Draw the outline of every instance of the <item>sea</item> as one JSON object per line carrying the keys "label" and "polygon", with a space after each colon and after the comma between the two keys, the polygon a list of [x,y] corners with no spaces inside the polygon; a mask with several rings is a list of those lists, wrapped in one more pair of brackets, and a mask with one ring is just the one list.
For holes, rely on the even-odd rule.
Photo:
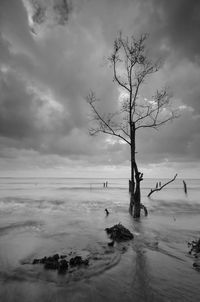
{"label": "sea", "polygon": [[[177,179],[161,190],[152,194],[150,199],[147,196],[151,189],[155,188],[157,182],[165,183],[169,179],[146,179],[141,183],[142,203],[148,208],[148,217],[141,213],[140,219],[134,219],[129,213],[129,204],[128,179],[113,178],[106,179],[98,178],[0,178],[0,302],[55,302],[74,301],[101,302],[105,301],[136,302],[150,301],[161,302],[195,302],[200,300],[200,272],[192,265],[197,259],[189,253],[188,242],[200,238],[200,179],[185,179],[188,191],[184,192],[182,179]],[[89,265],[70,269],[64,274],[60,274],[55,270],[46,270],[42,264],[32,265],[33,259],[56,254],[62,255],[77,255],[89,260]],[[120,223],[133,233],[134,239],[127,242],[116,243],[112,246],[107,245],[110,241],[104,229]],[[106,215],[105,209],[110,212]],[[103,186],[106,181],[108,186]]]}

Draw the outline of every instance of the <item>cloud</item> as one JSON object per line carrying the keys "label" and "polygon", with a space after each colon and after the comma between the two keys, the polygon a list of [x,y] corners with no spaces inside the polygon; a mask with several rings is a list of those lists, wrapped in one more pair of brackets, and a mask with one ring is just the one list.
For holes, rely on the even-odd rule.
{"label": "cloud", "polygon": [[170,1],[170,2],[164,0],[158,1],[159,0],[154,0],[153,4],[156,9],[155,10],[160,17],[159,20],[161,24],[161,32],[168,40],[170,44],[170,47],[178,51],[179,55],[182,55],[193,61],[199,58],[200,48],[199,25],[200,27],[200,5],[199,1],[192,0],[192,1],[183,0],[179,0],[175,2]]}
{"label": "cloud", "polygon": [[173,67],[169,68],[166,72],[168,75],[168,85],[170,86],[174,93],[173,93],[175,98],[181,100],[184,104],[193,108],[194,110],[194,115],[199,113],[200,108],[199,104],[200,96],[199,82],[200,74],[200,70],[199,66],[190,61],[184,59],[179,61],[179,65],[178,63],[175,68]]}
{"label": "cloud", "polygon": [[163,66],[160,72],[144,88],[143,92],[147,97],[153,93],[155,89],[165,84],[170,86],[174,95],[174,102],[176,106],[182,106],[182,117],[162,129],[157,133],[151,132],[141,132],[137,137],[138,151],[138,156],[140,163],[160,163],[164,160],[189,161],[199,160],[199,104],[200,90],[198,80],[200,75],[199,58],[199,3],[195,1],[176,0],[176,3],[162,0],[141,1],[137,0],[86,1],[42,0],[25,0],[21,1],[3,0],[0,5],[0,22],[1,26],[0,45],[0,141],[2,158],[10,157],[18,159],[26,158],[26,163],[37,156],[38,165],[43,165],[39,157],[47,159],[43,162],[48,166],[51,161],[59,166],[62,162],[66,165],[73,162],[84,166],[105,165],[128,165],[130,156],[128,147],[116,140],[110,140],[105,136],[90,137],[88,133],[89,123],[89,107],[84,99],[91,89],[95,91],[97,96],[102,101],[98,103],[101,111],[108,112],[115,111],[118,105],[119,91],[113,80],[112,70],[106,62],[111,50],[113,41],[120,29],[126,35],[134,33],[137,37],[141,32],[149,32],[150,36],[148,42],[149,52],[155,59],[159,57],[163,58]]}
{"label": "cloud", "polygon": [[190,1],[184,0],[177,0],[176,2],[163,0],[152,0],[148,1],[142,0],[144,1],[137,1],[139,8],[139,12],[137,20],[139,25],[138,26],[139,32],[146,32],[150,33],[151,44],[154,53],[169,56],[173,53],[176,57],[176,61],[179,61],[180,57],[184,57],[192,61],[199,62],[200,42],[199,32],[200,20],[200,3],[194,0]]}
{"label": "cloud", "polygon": [[138,158],[143,162],[150,163],[158,163],[164,160],[180,162],[185,162],[200,161],[200,140],[198,143],[198,139],[200,130],[200,116],[194,116],[190,108],[186,107],[181,110],[181,117],[173,121],[173,122],[161,127],[159,131],[151,130],[138,134]]}

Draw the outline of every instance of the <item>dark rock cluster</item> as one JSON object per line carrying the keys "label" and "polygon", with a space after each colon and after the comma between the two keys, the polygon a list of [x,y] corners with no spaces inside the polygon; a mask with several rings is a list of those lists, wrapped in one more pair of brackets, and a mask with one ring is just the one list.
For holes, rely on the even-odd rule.
{"label": "dark rock cluster", "polygon": [[108,228],[105,229],[105,230],[109,236],[113,241],[118,241],[116,242],[131,240],[134,238],[133,234],[126,228],[121,224],[120,223]]}
{"label": "dark rock cluster", "polygon": [[70,262],[70,266],[78,266],[84,264],[82,265],[87,265],[89,264],[89,260],[87,259],[83,260],[81,256],[75,256],[75,257],[70,259],[69,264]]}
{"label": "dark rock cluster", "polygon": [[59,273],[66,273],[67,269],[68,271],[69,266],[74,267],[82,265],[87,265],[89,264],[89,260],[87,259],[82,259],[82,257],[80,256],[76,256],[69,259],[71,260],[67,261],[65,258],[67,257],[67,255],[63,255],[55,254],[55,255],[48,257],[45,256],[45,257],[33,260],[32,264],[43,264],[45,269],[50,270],[58,270]]}
{"label": "dark rock cluster", "polygon": [[196,240],[194,240],[190,242],[188,242],[188,246],[190,249],[189,254],[192,254],[193,252],[194,256],[199,256],[196,254],[200,253],[200,239]]}
{"label": "dark rock cluster", "polygon": [[193,267],[197,270],[200,271],[200,263],[199,259],[200,255],[200,238],[197,240],[193,240],[190,242],[188,242],[188,247],[190,248],[189,253],[189,254],[193,255],[196,259],[197,260],[193,263]]}

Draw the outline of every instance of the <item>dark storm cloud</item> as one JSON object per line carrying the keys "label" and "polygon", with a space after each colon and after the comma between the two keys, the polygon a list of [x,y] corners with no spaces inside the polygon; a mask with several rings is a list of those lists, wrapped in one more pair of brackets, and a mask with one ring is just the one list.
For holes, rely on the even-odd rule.
{"label": "dark storm cloud", "polygon": [[6,76],[1,75],[0,88],[1,86],[1,96],[0,105],[1,109],[0,114],[0,135],[5,136],[16,138],[21,138],[26,136],[33,135],[34,130],[35,130],[33,126],[34,122],[34,114],[32,106],[32,101],[33,95],[30,93],[29,95],[24,89],[24,85],[14,76],[10,74]]}
{"label": "dark storm cloud", "polygon": [[[17,19],[11,13],[12,17],[9,23],[4,22],[4,31],[5,39],[1,39],[5,50],[1,57],[2,66],[1,83],[1,109],[0,134],[3,139],[1,142],[1,156],[10,158],[19,157],[17,150],[24,149],[37,151],[41,154],[56,154],[76,159],[81,156],[86,159],[102,152],[105,156],[97,156],[94,162],[98,163],[107,161],[106,157],[110,153],[105,151],[110,149],[109,145],[102,143],[100,149],[95,141],[87,135],[87,129],[81,129],[87,122],[88,109],[84,97],[88,93],[90,86],[97,90],[98,95],[102,97],[106,96],[106,100],[113,100],[115,92],[109,87],[113,80],[107,76],[107,71],[100,67],[102,55],[94,51],[95,44],[95,39],[89,42],[82,34],[82,28],[75,28],[74,34],[64,32],[60,29],[55,28],[55,36],[44,37],[45,43],[34,41],[28,29],[27,16],[22,14],[21,18]],[[45,96],[49,89],[54,100],[56,100],[56,106],[51,106],[51,96],[50,100]],[[97,84],[93,76],[95,69],[100,69]],[[23,26],[19,25],[27,35],[20,35],[18,27],[19,19]],[[15,7],[18,16],[25,11],[23,7]],[[112,101],[106,105],[112,110]],[[105,138],[99,138],[98,141],[103,142]],[[65,36],[59,36],[60,31]],[[87,53],[87,60],[83,59]],[[17,28],[12,32],[13,27]],[[7,12],[10,13],[6,5]],[[81,48],[76,47],[80,44]],[[106,77],[108,80],[104,83]],[[40,90],[43,92],[41,96]],[[109,93],[105,92],[109,89]]]}
{"label": "dark storm cloud", "polygon": [[174,1],[158,0],[154,0],[153,3],[154,7],[156,7],[155,11],[160,15],[159,22],[160,20],[160,26],[161,34],[168,38],[171,47],[177,49],[179,53],[187,57],[192,60],[198,59],[200,52],[200,37],[199,33],[200,23],[200,2],[196,0],[178,0]]}
{"label": "dark storm cloud", "polygon": [[[7,51],[9,58],[6,62],[8,68],[14,71],[7,70],[7,80],[9,87],[2,103],[2,107],[7,113],[6,117],[2,119],[2,127],[3,135],[16,136],[25,136],[32,140],[32,146],[42,152],[71,153],[70,148],[66,145],[70,144],[71,139],[67,140],[65,136],[74,128],[81,128],[86,125],[88,108],[84,99],[90,88],[94,88],[102,99],[105,99],[106,107],[112,109],[112,102],[117,96],[117,92],[112,87],[112,78],[107,70],[103,69],[100,65],[103,56],[103,52],[100,47],[100,52],[96,51],[96,41],[103,38],[97,30],[97,36],[91,39],[91,35],[82,35],[88,31],[77,24],[69,26],[69,31],[65,28],[55,27],[53,36],[50,31],[45,32],[43,37],[34,40],[29,30],[28,20],[22,3],[15,6],[15,14],[11,13],[13,8],[11,0],[10,5],[8,1],[4,7],[4,16],[8,13],[8,20],[4,17],[3,22],[3,31],[5,38],[3,45],[8,44]],[[35,100],[36,94],[27,90],[28,85],[43,91],[43,94],[50,92],[53,98],[62,107],[62,115],[57,109],[52,110],[51,118],[44,129],[43,124],[39,121],[40,111],[44,114],[43,110],[45,106],[39,106],[40,102]],[[58,121],[62,126],[57,127],[56,123],[52,128],[53,117],[57,114]],[[56,143],[57,140],[68,142],[64,144]],[[26,81],[19,80],[19,77],[25,78]],[[19,83],[22,87],[18,91]],[[98,77],[95,76],[98,69]],[[8,76],[12,71],[12,77]],[[44,99],[40,103],[45,104]],[[6,89],[4,84],[2,88]],[[14,84],[18,82],[18,86]]]}
{"label": "dark storm cloud", "polygon": [[[63,132],[66,136],[70,132],[72,128],[69,121],[66,118],[65,114],[58,109],[48,104],[47,100],[41,98],[32,90],[26,87],[26,81],[22,79],[14,73],[8,70],[6,73],[0,75],[0,88],[1,92],[0,107],[1,108],[0,115],[0,135],[5,138],[6,137],[12,139],[13,147],[24,148],[31,148],[36,150],[43,149],[44,143],[49,140],[53,139],[54,136],[63,135]],[[20,144],[17,143],[19,140]]]}
{"label": "dark storm cloud", "polygon": [[167,47],[168,61],[165,62],[168,64],[168,83],[174,92],[174,96],[177,98],[181,98],[183,103],[188,105],[194,108],[196,113],[200,111],[199,100],[200,102],[200,92],[199,85],[200,71],[199,67],[200,61],[200,37],[199,33],[200,23],[200,2],[194,0],[190,1],[184,0],[172,1],[160,0],[162,1],[154,0],[152,2],[154,15],[157,21],[154,28],[152,28],[152,33],[157,41],[160,39]]}
{"label": "dark storm cloud", "polygon": [[138,17],[139,27],[139,31],[150,33],[154,51],[159,51],[164,54],[170,55],[172,52],[177,54],[176,60],[178,61],[181,56],[187,57],[189,60],[198,61],[200,49],[200,38],[199,34],[200,20],[200,2],[195,0],[187,1],[189,0],[178,0],[174,1],[160,0],[152,0],[148,1],[145,0],[136,2],[139,4],[139,13]]}

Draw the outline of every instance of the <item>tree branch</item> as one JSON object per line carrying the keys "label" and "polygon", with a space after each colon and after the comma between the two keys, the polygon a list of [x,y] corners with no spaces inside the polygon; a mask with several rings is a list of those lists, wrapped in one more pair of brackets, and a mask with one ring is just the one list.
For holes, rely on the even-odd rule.
{"label": "tree branch", "polygon": [[174,178],[169,181],[163,185],[159,188],[151,189],[150,193],[146,196],[150,197],[154,192],[156,192],[161,190],[170,183],[174,181],[176,179],[177,175],[178,174],[175,174]]}
{"label": "tree branch", "polygon": [[130,92],[130,89],[125,85],[126,84],[122,82],[119,78],[117,74],[116,67],[116,55],[113,55],[112,59],[113,61],[113,66],[114,78],[119,85],[129,92]]}
{"label": "tree branch", "polygon": [[94,104],[97,101],[93,92],[92,92],[88,95],[87,100],[87,101],[91,107],[94,115],[94,121],[95,119],[98,123],[98,124],[97,128],[92,128],[90,129],[90,133],[91,135],[95,135],[100,132],[103,133],[111,135],[119,138],[123,140],[128,144],[130,145],[130,141],[124,137],[124,136],[119,133],[117,133],[117,131],[121,131],[129,137],[131,137],[121,128],[120,128],[116,130],[109,124],[111,124],[112,116],[113,118],[114,114],[106,121],[106,118],[101,115],[97,110]]}

